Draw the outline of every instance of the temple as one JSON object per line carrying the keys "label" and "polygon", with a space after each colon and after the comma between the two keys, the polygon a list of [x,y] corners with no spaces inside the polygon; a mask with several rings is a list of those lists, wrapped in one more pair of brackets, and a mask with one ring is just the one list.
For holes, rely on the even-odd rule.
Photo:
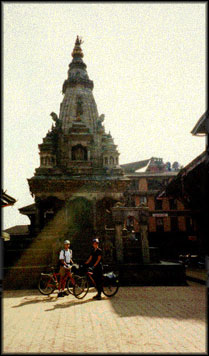
{"label": "temple", "polygon": [[105,132],[104,121],[105,114],[99,115],[93,93],[93,81],[89,79],[86,65],[83,60],[84,55],[81,46],[82,40],[77,36],[72,53],[72,57],[67,74],[67,78],[64,82],[62,87],[63,99],[60,105],[59,115],[51,111],[52,126],[39,146],[40,164],[35,170],[34,175],[28,181],[30,191],[35,203],[20,209],[20,213],[28,216],[31,222],[30,228],[30,236],[34,236],[37,244],[40,236],[41,243],[45,240],[45,246],[49,246],[50,251],[53,245],[55,260],[57,256],[57,252],[62,245],[64,238],[69,237],[72,247],[76,252],[75,258],[85,259],[91,247],[92,236],[96,234],[104,235],[106,227],[111,225],[109,212],[116,202],[123,200],[123,194],[129,181],[119,163],[119,153],[110,132]]}
{"label": "temple", "polygon": [[[174,258],[183,250],[188,248],[188,234],[196,235],[195,226],[190,224],[194,216],[180,201],[169,198],[157,199],[159,192],[169,184],[177,175],[181,167],[178,162],[163,162],[163,158],[153,157],[140,161],[119,165],[119,152],[111,134],[106,132],[104,124],[105,114],[99,114],[93,94],[93,81],[89,78],[86,65],[83,60],[82,41],[77,35],[67,75],[62,87],[63,99],[60,105],[59,115],[52,111],[50,115],[52,120],[51,128],[38,146],[39,150],[40,162],[33,175],[28,181],[30,191],[35,203],[19,209],[20,213],[27,216],[31,224],[11,227],[5,231],[12,237],[5,248],[5,271],[7,271],[6,286],[15,281],[16,287],[33,286],[40,273],[51,264],[56,265],[59,251],[63,246],[63,240],[69,239],[74,253],[73,258],[76,262],[82,262],[90,255],[92,236],[99,236],[102,249],[104,262],[125,266],[122,274],[125,284],[130,278],[130,271],[126,265],[134,263],[136,271],[132,271],[132,283],[139,284],[148,283],[148,269],[150,274],[149,282],[154,284],[160,267],[162,279],[157,278],[159,283],[185,283],[182,271],[176,273],[177,279],[168,274],[167,266],[159,263],[159,255],[165,259]],[[24,271],[15,279],[18,271]],[[154,269],[151,262],[158,265]]]}
{"label": "temple", "polygon": [[[63,84],[62,91],[64,96],[60,108],[59,116],[53,112],[50,114],[54,122],[50,131],[46,134],[42,144],[39,145],[40,165],[35,171],[34,176],[28,180],[31,193],[34,197],[39,206],[36,218],[36,226],[37,230],[43,227],[43,220],[44,214],[48,209],[47,200],[50,200],[50,208],[54,209],[51,205],[52,198],[58,202],[54,204],[64,206],[69,201],[78,197],[83,197],[94,203],[106,197],[115,200],[120,200],[122,192],[127,180],[124,176],[122,168],[119,165],[119,153],[112,137],[110,133],[105,133],[104,122],[104,114],[99,115],[96,103],[93,96],[93,81],[89,79],[85,63],[82,61],[84,56],[81,48],[82,40],[77,36],[67,77]],[[97,229],[96,224],[94,224],[94,229]]]}

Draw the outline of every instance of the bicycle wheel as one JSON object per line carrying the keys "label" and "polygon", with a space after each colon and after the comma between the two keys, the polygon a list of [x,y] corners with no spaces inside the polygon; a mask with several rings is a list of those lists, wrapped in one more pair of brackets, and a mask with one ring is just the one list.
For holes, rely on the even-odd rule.
{"label": "bicycle wheel", "polygon": [[[67,279],[66,287],[68,291],[70,294],[74,294],[73,290],[74,288],[74,286],[70,278]],[[81,278],[81,277],[77,275],[73,275],[73,278],[75,281],[76,284],[77,279]]]}
{"label": "bicycle wheel", "polygon": [[73,288],[73,293],[76,298],[81,299],[85,297],[88,292],[89,288],[89,283],[86,277],[80,277],[74,282],[76,282],[74,287]]}
{"label": "bicycle wheel", "polygon": [[105,285],[103,285],[102,290],[104,295],[108,297],[112,297],[113,296],[118,292],[119,286],[119,281],[115,280],[117,281],[113,281],[109,280],[111,281],[105,283]]}
{"label": "bicycle wheel", "polygon": [[50,294],[55,290],[56,286],[55,287],[54,283],[52,279],[52,276],[48,275],[42,275],[39,280],[38,283],[38,290],[39,290],[41,294],[45,295],[49,295]]}

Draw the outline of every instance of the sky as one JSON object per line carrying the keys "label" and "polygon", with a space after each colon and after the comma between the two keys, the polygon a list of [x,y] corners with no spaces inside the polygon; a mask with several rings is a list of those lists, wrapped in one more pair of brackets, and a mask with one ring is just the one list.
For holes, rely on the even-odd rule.
{"label": "sky", "polygon": [[106,132],[110,131],[120,154],[119,164],[123,164],[155,157],[163,158],[164,163],[177,161],[184,166],[205,150],[205,138],[193,136],[191,131],[200,117],[206,110],[206,20],[207,2],[87,2],[2,2],[3,17],[2,15],[3,82],[2,161],[3,165],[2,188],[17,201],[13,207],[4,207],[2,215],[3,219],[2,230],[13,226],[29,224],[29,219],[19,213],[18,209],[33,203],[27,180],[34,175],[35,169],[39,167],[39,152],[38,147],[53,123],[50,114],[53,110],[59,115],[60,104],[63,100],[62,85],[67,76],[68,66],[72,59],[71,54],[78,34],[83,40],[82,48],[89,78],[94,82],[93,93],[99,113],[105,115],[104,125]]}

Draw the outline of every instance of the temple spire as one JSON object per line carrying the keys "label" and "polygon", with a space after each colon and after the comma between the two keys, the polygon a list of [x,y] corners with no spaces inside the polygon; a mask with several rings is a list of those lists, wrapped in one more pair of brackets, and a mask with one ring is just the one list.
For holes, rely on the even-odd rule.
{"label": "temple spire", "polygon": [[80,46],[83,42],[82,38],[78,36],[77,36],[74,48],[72,54],[71,54],[73,58],[75,57],[79,57],[83,58],[84,55],[83,54],[82,50]]}
{"label": "temple spire", "polygon": [[86,65],[83,61],[83,55],[84,57],[81,47],[81,43],[82,45],[83,41],[81,37],[77,36],[75,43],[74,48],[71,54],[73,58],[70,64],[69,65],[68,76],[67,80],[64,81],[62,90],[63,94],[66,92],[67,87],[74,87],[77,85],[81,85],[84,87],[88,88],[93,89],[93,81],[89,79],[88,74],[86,70]]}

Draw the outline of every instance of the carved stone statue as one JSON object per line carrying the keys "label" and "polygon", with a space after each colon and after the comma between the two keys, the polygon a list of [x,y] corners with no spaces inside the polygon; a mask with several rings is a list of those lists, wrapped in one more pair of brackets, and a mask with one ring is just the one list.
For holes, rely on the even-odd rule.
{"label": "carved stone statue", "polygon": [[53,112],[50,114],[50,115],[55,122],[57,122],[58,118],[57,114]]}
{"label": "carved stone statue", "polygon": [[78,160],[83,160],[84,158],[84,150],[83,152],[82,148],[78,147],[75,151],[75,159]]}
{"label": "carved stone statue", "polygon": [[102,122],[104,121],[105,115],[103,114],[102,113],[99,117],[99,121]]}
{"label": "carved stone statue", "polygon": [[104,120],[105,115],[103,114],[101,114],[98,119],[97,124],[98,129],[102,128],[102,123]]}
{"label": "carved stone statue", "polygon": [[60,128],[61,126],[61,121],[58,117],[56,113],[52,112],[50,115],[52,118],[54,122],[55,120],[55,126],[56,128]]}

